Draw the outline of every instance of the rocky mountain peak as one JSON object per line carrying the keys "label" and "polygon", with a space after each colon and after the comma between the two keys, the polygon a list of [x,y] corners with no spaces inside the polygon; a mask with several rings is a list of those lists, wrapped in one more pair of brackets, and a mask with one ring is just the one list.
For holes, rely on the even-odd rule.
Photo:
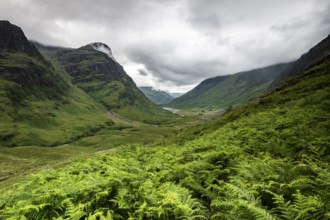
{"label": "rocky mountain peak", "polygon": [[17,26],[12,24],[8,21],[6,21],[2,20],[1,22],[0,20],[0,51],[21,52],[34,56],[41,56],[39,52],[32,43],[30,43],[24,34],[20,27]]}
{"label": "rocky mountain peak", "polygon": [[117,62],[112,53],[111,48],[107,45],[103,43],[99,42],[96,42],[88,44],[94,49],[101,52],[105,53],[107,55],[113,60]]}

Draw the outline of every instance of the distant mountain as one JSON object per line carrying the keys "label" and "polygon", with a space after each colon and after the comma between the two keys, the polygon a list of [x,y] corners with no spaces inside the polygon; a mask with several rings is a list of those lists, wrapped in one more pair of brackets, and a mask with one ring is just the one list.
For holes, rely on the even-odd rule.
{"label": "distant mountain", "polygon": [[0,145],[6,146],[31,145],[52,146],[69,142],[93,130],[95,131],[101,127],[111,123],[106,114],[106,110],[99,104],[93,100],[83,92],[65,80],[62,76],[67,74],[46,60],[33,44],[29,42],[20,28],[6,21],[0,21],[0,100],[1,104],[0,109]]}
{"label": "distant mountain", "polygon": [[174,99],[179,97],[183,95],[185,93],[179,93],[173,92],[175,93],[168,92],[169,95],[174,98]]}
{"label": "distant mountain", "polygon": [[271,89],[272,84],[279,74],[291,66],[292,63],[283,63],[249,71],[206,79],[193,89],[180,97],[175,99],[166,106],[182,109],[201,109],[222,108],[226,108],[230,106],[239,105],[243,104],[256,99],[267,91]]}
{"label": "distant mountain", "polygon": [[103,105],[109,111],[117,113],[126,118],[133,120],[137,120],[148,123],[158,123],[160,117],[165,117],[169,116],[169,113],[157,106],[145,97],[141,91],[137,87],[131,78],[126,73],[121,65],[117,62],[112,54],[111,49],[106,45],[102,43],[92,43],[77,49],[67,49],[56,52],[56,58],[70,76],[73,84],[77,86],[84,91],[95,100]]}
{"label": "distant mountain", "polygon": [[154,89],[153,87],[139,87],[139,89],[143,92],[146,97],[154,103],[158,105],[168,104],[170,102],[175,98],[170,95],[170,94],[164,91]]}

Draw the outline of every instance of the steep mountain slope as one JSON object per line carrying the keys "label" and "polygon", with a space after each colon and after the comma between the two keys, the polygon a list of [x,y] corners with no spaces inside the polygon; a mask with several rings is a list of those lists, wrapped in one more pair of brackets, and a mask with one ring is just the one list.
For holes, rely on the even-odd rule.
{"label": "steep mountain slope", "polygon": [[270,89],[274,80],[281,72],[289,67],[293,63],[287,63],[285,64],[280,64],[266,67],[245,72],[242,72],[231,75],[220,76],[208,79],[205,80],[192,90],[180,97],[172,101],[168,106],[170,107],[182,109],[195,109],[226,108],[230,106],[243,104],[256,99]]}
{"label": "steep mountain slope", "polygon": [[327,36],[327,37],[305,54],[300,57],[291,68],[289,68],[281,73],[274,82],[274,86],[280,85],[282,83],[291,77],[292,77],[315,65],[321,63],[329,56],[330,46],[330,35]]}
{"label": "steep mountain slope", "polygon": [[65,168],[51,170],[35,175],[12,190],[0,193],[0,217],[18,219],[24,217],[28,219],[58,218],[123,219],[278,219],[329,219],[330,202],[330,138],[329,134],[330,116],[329,108],[330,80],[330,57],[326,54],[322,62],[310,67],[259,100],[239,107],[226,113],[223,117],[205,125],[186,129],[171,140],[148,147],[136,145],[119,148],[114,151],[78,161]]}
{"label": "steep mountain slope", "polygon": [[[10,81],[21,87],[11,93],[15,96],[17,96],[17,101],[22,101],[24,97],[19,97],[18,94],[25,95],[31,94],[39,98],[58,98],[67,92],[69,88],[62,79],[52,72],[53,68],[50,64],[26,38],[24,34],[20,28],[11,24],[7,21],[0,21],[0,34],[1,66],[1,78],[4,80]],[[50,90],[54,90],[51,93]]]}
{"label": "steep mountain slope", "polygon": [[164,119],[161,117],[171,117],[171,114],[149,101],[137,87],[133,81],[126,73],[123,68],[114,58],[109,47],[102,43],[93,43],[77,49],[62,50],[56,53],[57,59],[70,75],[73,83],[86,92],[87,94],[107,108],[109,111],[117,113],[126,118],[142,121],[148,123],[158,123]]}
{"label": "steep mountain slope", "polygon": [[149,87],[139,87],[139,89],[143,92],[146,97],[154,103],[158,105],[168,104],[170,102],[174,99],[171,95],[163,91],[154,89],[155,88]]}
{"label": "steep mountain slope", "polygon": [[90,98],[80,90],[66,82],[61,76],[61,71],[51,65],[26,38],[22,30],[18,27],[9,23],[8,21],[0,21],[0,99],[1,103],[0,114],[0,145],[11,146],[34,144],[37,145],[55,145],[68,142],[74,139],[102,126],[106,126],[105,122],[109,121],[105,113],[105,109]]}

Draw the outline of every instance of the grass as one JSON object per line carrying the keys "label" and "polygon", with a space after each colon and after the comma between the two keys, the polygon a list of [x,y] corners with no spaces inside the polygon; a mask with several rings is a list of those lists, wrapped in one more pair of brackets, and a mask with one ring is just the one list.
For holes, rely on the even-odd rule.
{"label": "grass", "polygon": [[16,146],[23,145],[29,145],[34,144],[48,146],[53,146],[72,141],[77,138],[86,135],[94,130],[100,129],[106,126],[105,122],[110,121],[106,114],[106,111],[102,107],[75,88],[73,88],[72,95],[65,103],[55,100],[41,101],[25,100],[25,106],[23,107],[16,108],[15,116],[7,119],[11,119],[11,123],[6,123],[8,126],[0,128],[2,134],[7,133],[13,134],[13,137],[6,141],[2,141],[2,145]]}
{"label": "grass", "polygon": [[47,169],[51,167],[63,166],[69,162],[76,158],[80,158],[85,156],[89,156],[100,150],[102,150],[105,148],[89,148],[67,145],[61,145],[63,146],[54,147],[26,146],[16,147],[12,148],[4,147],[0,147],[0,181],[0,188],[3,188],[16,182],[26,177],[26,175]]}
{"label": "grass", "polygon": [[[62,65],[49,53],[47,56],[51,62],[48,73],[61,78],[68,88],[63,96],[56,98],[44,96],[40,98],[39,93],[24,93],[24,99],[18,94],[19,102],[14,102],[13,96],[16,90],[20,91],[20,85],[0,76],[0,100],[2,104],[0,110],[0,153],[1,169],[0,180],[4,179],[1,184],[5,185],[9,182],[13,182],[25,174],[32,173],[38,170],[64,163],[77,157],[91,155],[100,150],[114,148],[124,144],[139,143],[148,144],[166,136],[174,130],[176,125],[182,123],[183,119],[157,107],[148,102],[144,102],[144,98],[136,101],[137,110],[131,108],[122,103],[123,108],[117,108],[111,113],[103,106],[71,82],[71,78],[65,71]],[[8,59],[0,59],[1,68],[26,68],[27,63],[32,68],[43,68],[50,63],[44,63],[20,53],[7,53]],[[87,85],[96,88],[100,85],[105,93],[98,94],[99,90],[95,90],[91,95],[102,96],[105,102],[117,102],[121,93],[125,91],[123,82],[115,81],[108,83],[93,81]],[[91,63],[83,63],[85,67]],[[184,119],[189,122],[194,119]],[[164,124],[159,126],[154,124]],[[130,119],[139,119],[135,121]]]}
{"label": "grass", "polygon": [[[113,149],[123,145],[140,143],[148,145],[157,142],[162,142],[163,139],[173,134],[174,131],[193,123],[197,119],[194,117],[189,117],[160,126],[147,124],[139,122],[125,120],[123,121],[117,119],[116,124],[109,126],[103,127],[98,131],[96,131],[85,137],[81,136],[67,144],[52,147],[34,146],[30,146],[10,147],[0,146],[0,186],[6,186],[21,180],[33,173],[53,167],[63,166],[78,158],[89,157],[100,150]],[[59,131],[54,128],[54,132],[44,132],[44,138],[50,138],[50,140],[57,140],[56,135],[61,135],[63,131]],[[26,129],[31,133],[25,138],[32,138],[35,131],[27,126]],[[76,130],[84,129],[83,125]],[[70,118],[70,123],[74,122]],[[72,133],[67,134],[72,137]],[[48,121],[45,125],[49,126]],[[88,119],[93,121],[93,118]]]}
{"label": "grass", "polygon": [[111,122],[103,106],[96,102],[79,89],[71,84],[69,78],[64,76],[69,76],[63,70],[58,63],[54,62],[54,67],[45,60],[40,60],[22,53],[9,53],[4,53],[0,61],[0,100],[2,104],[0,110],[0,146],[20,146],[27,145],[54,146],[71,142],[80,138],[94,133],[104,127],[110,126]]}

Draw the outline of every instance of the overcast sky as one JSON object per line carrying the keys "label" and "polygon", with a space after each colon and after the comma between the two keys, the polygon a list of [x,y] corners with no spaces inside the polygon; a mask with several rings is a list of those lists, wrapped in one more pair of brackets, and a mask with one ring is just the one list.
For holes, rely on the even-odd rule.
{"label": "overcast sky", "polygon": [[223,75],[265,66],[277,63],[295,60],[330,33],[330,0],[324,0],[0,0],[0,20],[7,20],[21,27],[28,38],[45,44],[69,47],[79,47],[92,42],[104,42],[111,48],[115,57],[139,86],[152,86],[156,88],[178,92],[184,92],[192,88],[206,78]]}

